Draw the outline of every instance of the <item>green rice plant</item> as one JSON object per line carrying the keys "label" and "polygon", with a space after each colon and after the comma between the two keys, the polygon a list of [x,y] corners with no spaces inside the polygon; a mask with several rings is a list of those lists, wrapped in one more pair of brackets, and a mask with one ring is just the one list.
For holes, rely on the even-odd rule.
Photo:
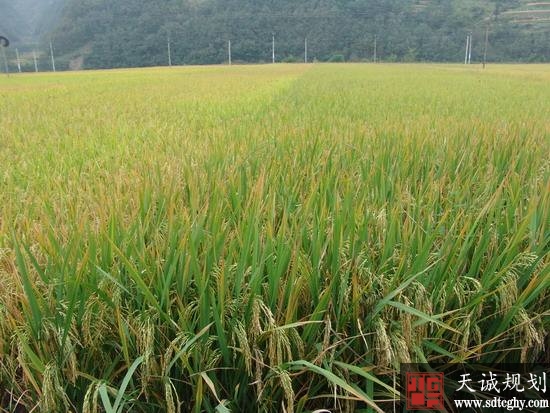
{"label": "green rice plant", "polygon": [[124,377],[120,387],[115,393],[116,397],[112,405],[108,393],[108,389],[107,384],[103,383],[99,386],[98,391],[102,401],[104,409],[106,413],[121,413],[124,411],[127,404],[124,400],[126,388],[127,388],[134,372],[137,368],[143,361],[143,357],[140,357],[133,362],[129,369],[127,373]]}
{"label": "green rice plant", "polygon": [[198,411],[386,411],[400,390],[394,378],[402,362],[471,361],[548,361],[550,257],[550,139],[548,97],[550,81],[546,66],[493,66],[486,69],[449,65],[372,65],[350,64],[164,68],[12,76],[0,79],[0,95],[4,104],[0,121],[0,353],[0,411]]}

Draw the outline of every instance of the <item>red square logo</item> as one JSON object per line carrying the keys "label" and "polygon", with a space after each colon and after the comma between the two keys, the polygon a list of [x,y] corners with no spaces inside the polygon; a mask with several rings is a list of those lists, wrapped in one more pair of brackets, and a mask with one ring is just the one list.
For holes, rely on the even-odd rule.
{"label": "red square logo", "polygon": [[414,373],[406,372],[406,398],[408,410],[435,410],[444,411],[444,373]]}

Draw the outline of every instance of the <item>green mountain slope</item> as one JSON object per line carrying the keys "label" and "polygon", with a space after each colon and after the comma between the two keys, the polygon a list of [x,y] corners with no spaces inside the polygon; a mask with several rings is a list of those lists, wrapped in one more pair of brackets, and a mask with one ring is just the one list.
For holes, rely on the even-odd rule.
{"label": "green mountain slope", "polygon": [[388,61],[462,61],[464,54],[465,40],[468,33],[473,33],[472,61],[482,60],[486,26],[490,27],[488,58],[492,61],[550,61],[550,3],[534,3],[522,0],[417,0],[404,2],[400,0],[166,0],[155,2],[141,0],[57,0],[66,2],[55,30],[51,33],[61,67],[74,67],[97,68],[160,65],[167,65],[167,41],[170,37],[173,64],[196,64],[219,63],[227,60],[227,40],[232,42],[233,62],[266,62],[271,60],[271,35],[275,34],[277,61],[303,60],[305,38],[307,37],[309,60],[371,60],[374,56],[375,38],[377,58]]}

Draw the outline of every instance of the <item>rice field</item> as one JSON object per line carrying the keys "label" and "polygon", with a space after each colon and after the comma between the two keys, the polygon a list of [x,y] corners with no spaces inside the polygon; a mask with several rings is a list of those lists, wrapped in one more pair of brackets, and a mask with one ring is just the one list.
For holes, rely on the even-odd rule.
{"label": "rice field", "polygon": [[0,412],[237,412],[388,411],[387,403],[400,394],[394,377],[402,362],[473,361],[488,362],[550,361],[550,66],[475,66],[374,64],[195,67],[0,76]]}

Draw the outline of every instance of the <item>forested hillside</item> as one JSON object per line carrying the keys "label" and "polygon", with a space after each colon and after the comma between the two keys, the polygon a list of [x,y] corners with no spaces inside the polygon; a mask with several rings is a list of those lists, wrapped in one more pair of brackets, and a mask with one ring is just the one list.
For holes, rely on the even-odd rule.
{"label": "forested hillside", "polygon": [[141,0],[67,0],[58,23],[48,37],[53,39],[59,67],[94,68],[163,65],[168,63],[168,40],[169,38],[173,64],[205,64],[220,63],[227,60],[227,42],[231,39],[234,62],[265,62],[271,60],[271,42],[274,33],[277,61],[298,61],[304,59],[304,44],[307,37],[309,60],[372,60],[376,51],[377,58],[384,61],[460,61],[464,59],[465,38],[469,32],[473,33],[472,61],[480,61],[483,54],[486,27],[490,27],[488,55],[489,61],[550,61],[550,3],[535,3],[519,0],[419,0],[413,1],[389,0],[167,0],[156,2]]}

